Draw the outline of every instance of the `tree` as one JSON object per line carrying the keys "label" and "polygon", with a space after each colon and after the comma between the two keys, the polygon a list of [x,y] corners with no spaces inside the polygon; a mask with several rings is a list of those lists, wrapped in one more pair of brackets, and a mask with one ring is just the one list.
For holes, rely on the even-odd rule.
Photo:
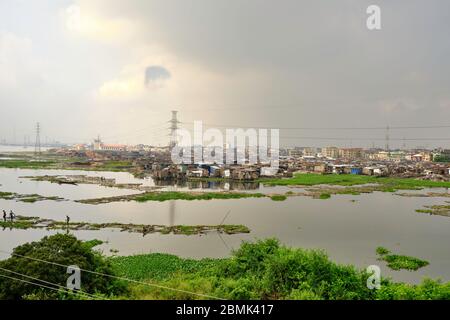
{"label": "tree", "polygon": [[[46,286],[50,285],[19,275],[21,274],[65,287],[69,275],[65,266],[75,265],[82,269],[109,275],[114,275],[112,267],[108,260],[99,253],[92,250],[92,245],[78,240],[75,236],[66,234],[58,234],[51,236],[47,236],[39,241],[25,244],[14,249],[13,254],[9,259],[0,262],[0,275],[11,277],[42,284]],[[8,278],[0,277],[0,299],[23,299],[29,296],[45,299],[61,299],[75,297],[75,295],[69,295],[63,291],[59,292]],[[109,295],[125,292],[125,285],[121,282],[112,277],[81,271],[81,290],[87,293]],[[14,271],[16,274],[6,271],[6,270]],[[42,261],[55,263],[50,264]]]}

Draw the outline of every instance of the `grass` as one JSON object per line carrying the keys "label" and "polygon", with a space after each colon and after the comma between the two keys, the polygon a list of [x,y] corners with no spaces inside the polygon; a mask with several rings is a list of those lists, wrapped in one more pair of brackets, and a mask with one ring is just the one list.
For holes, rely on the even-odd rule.
{"label": "grass", "polygon": [[9,192],[0,192],[0,199],[9,200],[14,199],[15,193]]}
{"label": "grass", "polygon": [[331,195],[327,193],[322,193],[321,195],[320,193],[319,199],[322,199],[323,200],[331,198]]}
{"label": "grass", "polygon": [[414,257],[408,256],[403,255],[391,254],[389,250],[383,247],[377,247],[376,252],[379,256],[379,260],[383,260],[383,261],[387,262],[387,266],[393,270],[402,270],[402,269],[406,270],[415,271],[423,267],[428,266],[429,262]]}
{"label": "grass", "polygon": [[34,203],[38,201],[50,200],[55,201],[62,201],[66,199],[55,196],[49,196],[49,197],[36,194],[20,194],[9,192],[0,192],[0,199],[9,200],[14,200],[26,203]]}
{"label": "grass", "polygon": [[143,280],[147,279],[158,280],[166,280],[176,273],[190,273],[197,272],[203,269],[220,264],[221,260],[219,259],[204,259],[200,260],[184,259],[169,254],[153,253],[153,254],[113,257],[111,261],[118,275],[136,280]]}
{"label": "grass", "polygon": [[16,159],[0,160],[0,167],[7,168],[30,169],[57,169],[74,170],[97,171],[126,172],[133,168],[132,161],[123,161],[107,160],[95,163],[95,165],[90,164],[87,166],[76,164],[74,163],[81,161],[78,159],[73,159],[62,157],[50,157],[50,155],[46,154],[46,160],[38,161],[31,159]]}
{"label": "grass", "polygon": [[120,171],[126,171],[126,170],[131,168],[132,166],[132,162],[130,161],[118,161],[109,160],[102,162],[101,165],[92,167],[93,171],[98,169],[106,171],[111,171],[115,172]]}
{"label": "grass", "polygon": [[[61,230],[92,230],[92,231],[110,228],[120,229],[120,231],[124,231],[136,233],[140,233],[144,235],[154,233],[184,235],[195,235],[204,234],[213,231],[229,234],[250,233],[250,229],[243,225],[195,225],[191,226],[187,225],[177,225],[173,226],[157,225],[126,224],[118,223],[98,223],[76,222],[57,221],[49,219],[42,219],[38,217],[33,217],[17,216],[13,222],[7,221],[2,223],[0,226],[12,228],[23,229],[33,228],[34,229]],[[88,242],[93,245],[98,245],[98,239],[93,242]]]}
{"label": "grass", "polygon": [[430,263],[429,262],[413,257],[401,255],[394,255],[388,254],[390,255],[384,255],[382,259],[387,262],[387,266],[392,269],[395,270],[399,270],[404,269],[414,271],[418,270],[418,269],[426,266]]}
{"label": "grass", "polygon": [[276,201],[285,201],[287,198],[287,196],[283,195],[273,195],[269,198],[271,198],[271,200]]}
{"label": "grass", "polygon": [[188,192],[166,191],[161,192],[148,192],[136,194],[99,198],[75,200],[75,202],[86,204],[96,205],[121,201],[135,201],[139,202],[156,201],[160,202],[174,200],[185,200],[189,201],[198,200],[220,200],[231,199],[254,198],[263,198],[269,196],[261,193],[249,193],[227,192]]}
{"label": "grass", "polygon": [[93,248],[96,246],[100,245],[104,243],[104,241],[97,239],[91,239],[93,240],[84,241],[83,243],[87,246],[92,249]]}
{"label": "grass", "polygon": [[439,187],[448,188],[450,187],[450,182],[431,181],[427,180],[421,180],[410,178],[399,178],[381,177],[360,175],[344,174],[339,175],[337,174],[312,174],[309,173],[305,174],[296,174],[291,178],[282,179],[264,180],[264,184],[269,185],[298,186],[330,185],[349,186],[368,184],[381,184],[386,187],[385,191],[389,191],[399,189],[414,189]]}
{"label": "grass", "polygon": [[249,233],[250,233],[250,229],[247,227],[243,225],[221,225],[219,230],[220,230],[228,234]]}
{"label": "grass", "polygon": [[383,247],[377,247],[376,249],[376,253],[379,255],[385,255],[390,253],[390,252],[387,248]]}
{"label": "grass", "polygon": [[415,211],[419,213],[422,213],[433,214],[434,211],[431,209],[416,209]]}
{"label": "grass", "polygon": [[266,197],[265,195],[260,193],[244,193],[222,192],[207,192],[197,193],[175,192],[149,192],[137,196],[133,199],[139,202],[154,201],[182,200],[201,200],[224,199],[256,198]]}
{"label": "grass", "polygon": [[19,229],[24,229],[22,230],[28,229],[33,227],[33,223],[28,221],[19,221],[15,220],[17,221],[0,221],[0,227],[4,228]]}
{"label": "grass", "polygon": [[0,167],[9,168],[18,168],[41,169],[45,169],[55,164],[55,162],[53,161],[42,161],[22,160],[0,160]]}
{"label": "grass", "polygon": [[432,205],[430,206],[423,206],[427,209],[417,209],[416,212],[423,213],[431,214],[436,215],[446,216],[450,216],[450,205]]}

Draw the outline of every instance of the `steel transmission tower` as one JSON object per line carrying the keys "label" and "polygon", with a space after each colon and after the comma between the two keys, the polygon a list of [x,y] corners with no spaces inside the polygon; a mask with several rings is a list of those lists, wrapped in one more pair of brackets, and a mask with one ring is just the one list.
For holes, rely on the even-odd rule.
{"label": "steel transmission tower", "polygon": [[172,111],[172,119],[169,121],[170,125],[169,130],[170,128],[170,142],[169,146],[171,149],[175,146],[177,145],[177,130],[179,129],[178,124],[180,123],[177,119],[177,115],[178,111]]}
{"label": "steel transmission tower", "polygon": [[40,155],[41,153],[40,133],[41,129],[39,121],[36,125],[36,132],[35,149],[35,155]]}

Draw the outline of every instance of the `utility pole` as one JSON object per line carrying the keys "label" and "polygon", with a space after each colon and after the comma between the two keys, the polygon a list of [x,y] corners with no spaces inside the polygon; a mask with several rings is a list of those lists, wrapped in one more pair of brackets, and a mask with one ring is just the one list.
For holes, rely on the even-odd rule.
{"label": "utility pole", "polygon": [[170,149],[171,149],[177,145],[177,130],[179,129],[178,124],[180,123],[177,119],[177,112],[179,111],[172,111],[172,119],[169,121],[170,125],[169,130],[170,128],[170,143],[169,145]]}
{"label": "utility pole", "polygon": [[35,155],[38,156],[41,154],[40,134],[41,129],[39,121],[36,125],[36,132],[35,149]]}

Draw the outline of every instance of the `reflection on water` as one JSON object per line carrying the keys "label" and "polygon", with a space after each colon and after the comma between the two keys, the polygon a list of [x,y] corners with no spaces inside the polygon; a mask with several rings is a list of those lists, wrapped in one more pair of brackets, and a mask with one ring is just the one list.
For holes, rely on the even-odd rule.
{"label": "reflection on water", "polygon": [[219,181],[221,180],[213,181],[208,181],[196,180],[192,181],[182,180],[161,180],[159,181],[154,181],[156,186],[171,187],[170,190],[192,190],[196,189],[217,190],[255,190],[260,188],[260,184],[256,182],[250,182],[228,181]]}
{"label": "reflection on water", "polygon": [[169,212],[169,224],[170,226],[174,226],[175,220],[175,211],[176,201],[170,201]]}
{"label": "reflection on water", "polygon": [[[447,246],[450,241],[450,218],[414,212],[425,205],[444,204],[449,198],[400,197],[390,193],[377,192],[358,196],[346,195],[333,196],[327,200],[319,200],[306,197],[293,197],[280,203],[267,198],[261,199],[246,199],[198,201],[134,202],[121,202],[98,205],[90,205],[66,201],[62,202],[48,201],[37,202],[33,204],[0,199],[0,209],[11,210],[23,216],[38,216],[61,221],[69,214],[72,221],[133,223],[137,224],[190,225],[218,225],[226,216],[225,224],[244,224],[252,230],[250,234],[222,235],[224,242],[216,232],[198,236],[149,234],[144,237],[138,234],[110,230],[94,231],[78,231],[74,234],[84,240],[97,238],[109,242],[99,247],[108,255],[111,249],[118,249],[121,255],[155,252],[165,252],[187,257],[221,257],[229,255],[231,248],[237,248],[243,240],[252,240],[258,238],[276,237],[286,245],[308,248],[318,248],[326,250],[333,260],[343,263],[354,264],[364,268],[371,264],[380,265],[383,275],[391,276],[396,280],[416,282],[427,276],[450,281],[450,251]],[[47,196],[58,196],[70,199],[91,198],[132,193],[137,191],[86,185],[60,185],[18,178],[27,175],[62,174],[87,174],[119,179],[120,182],[143,182],[126,173],[95,173],[49,170],[24,170],[0,169],[0,191],[9,191],[21,193],[35,193]],[[378,261],[374,250],[379,246],[384,246],[397,253],[415,256],[429,261],[430,265],[416,272],[388,270],[383,262]],[[16,246],[25,242],[37,240],[52,233],[44,230],[6,230],[0,231],[0,249],[9,251]],[[285,187],[259,187],[264,193],[290,189]],[[188,184],[172,188],[189,188]],[[448,189],[434,190],[449,193]],[[149,180],[144,182],[150,186],[153,182]]]}

